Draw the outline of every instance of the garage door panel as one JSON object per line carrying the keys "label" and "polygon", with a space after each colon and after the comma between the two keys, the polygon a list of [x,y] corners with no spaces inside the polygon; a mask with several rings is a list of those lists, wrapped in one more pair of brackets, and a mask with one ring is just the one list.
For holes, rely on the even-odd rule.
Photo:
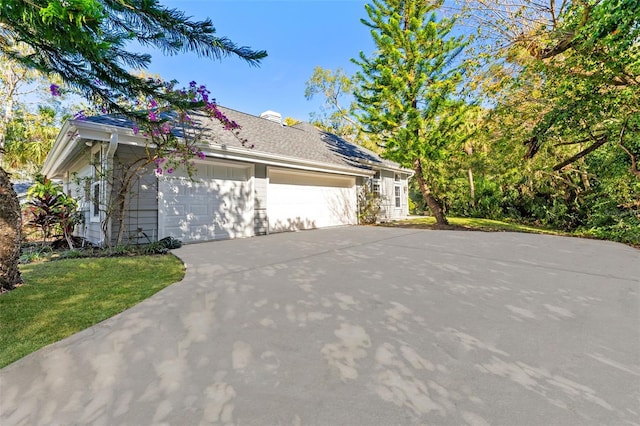
{"label": "garage door panel", "polygon": [[355,179],[351,177],[330,175],[315,173],[298,173],[270,171],[267,198],[267,208],[269,220],[270,232],[304,229],[309,229],[352,224],[356,223],[356,207],[357,203]]}
{"label": "garage door panel", "polygon": [[[253,195],[250,169],[216,165],[198,164],[197,169],[197,181],[192,181],[184,175],[164,176],[159,179],[159,237],[171,236],[186,242],[253,236]],[[236,178],[226,179],[235,174]],[[222,175],[225,179],[219,179]]]}

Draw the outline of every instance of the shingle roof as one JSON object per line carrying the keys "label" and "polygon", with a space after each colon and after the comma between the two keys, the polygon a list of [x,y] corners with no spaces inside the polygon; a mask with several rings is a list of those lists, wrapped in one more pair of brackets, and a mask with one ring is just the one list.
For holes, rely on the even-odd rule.
{"label": "shingle roof", "polygon": [[[204,114],[198,113],[192,115],[193,122],[203,131],[202,136],[203,142],[213,145],[224,145],[240,149],[244,149],[252,153],[264,153],[296,158],[320,163],[366,169],[370,169],[372,165],[382,167],[399,168],[398,164],[381,158],[376,154],[364,148],[349,142],[334,134],[321,130],[310,124],[304,122],[291,126],[284,126],[279,123],[266,119],[219,106],[220,111],[229,119],[238,123],[241,127],[236,137],[232,131],[225,130],[221,123]],[[131,128],[134,124],[129,120],[121,117],[110,115],[88,117],[87,121],[120,127]],[[241,140],[246,140],[244,147]]]}

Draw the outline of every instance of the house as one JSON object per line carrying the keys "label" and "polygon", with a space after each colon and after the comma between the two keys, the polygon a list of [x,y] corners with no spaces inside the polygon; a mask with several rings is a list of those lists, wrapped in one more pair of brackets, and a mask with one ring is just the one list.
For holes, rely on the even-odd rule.
{"label": "house", "polygon": [[[243,126],[238,134],[254,147],[244,146],[237,137],[206,116],[197,116],[198,123],[204,130],[201,141],[204,158],[195,160],[196,178],[190,180],[185,171],[177,170],[171,174],[157,174],[153,163],[138,171],[126,197],[126,216],[120,221],[106,214],[106,209],[118,188],[118,165],[129,164],[144,153],[147,143],[144,136],[133,131],[133,122],[119,116],[107,115],[66,121],[43,167],[43,174],[49,177],[62,179],[66,192],[78,200],[85,219],[75,232],[94,243],[105,244],[105,238],[115,241],[122,223],[123,243],[147,242],[169,236],[188,242],[253,236],[276,232],[356,224],[358,215],[358,191],[366,184],[380,195],[382,200],[381,220],[401,219],[408,215],[408,180],[412,172],[369,151],[306,123],[284,127],[279,114],[269,111],[259,117],[220,107],[225,116]],[[101,173],[101,170],[113,170],[112,174]]]}

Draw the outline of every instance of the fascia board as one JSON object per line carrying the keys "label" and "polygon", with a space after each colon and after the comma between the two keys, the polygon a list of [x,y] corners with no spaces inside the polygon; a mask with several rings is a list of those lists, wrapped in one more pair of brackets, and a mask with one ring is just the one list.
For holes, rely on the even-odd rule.
{"label": "fascia board", "polygon": [[63,125],[55,140],[53,145],[43,164],[41,171],[43,175],[50,177],[51,174],[55,172],[55,165],[59,163],[62,153],[70,142],[70,139],[75,138],[75,128],[71,125],[70,121],[66,121]]}

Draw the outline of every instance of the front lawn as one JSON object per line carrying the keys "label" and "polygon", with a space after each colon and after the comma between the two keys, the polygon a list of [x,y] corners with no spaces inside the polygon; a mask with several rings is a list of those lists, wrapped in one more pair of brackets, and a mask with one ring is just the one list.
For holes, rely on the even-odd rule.
{"label": "front lawn", "polygon": [[489,219],[475,218],[446,217],[450,224],[445,226],[437,225],[434,217],[427,216],[380,224],[384,226],[425,229],[452,230],[463,230],[476,231],[497,232],[502,231],[531,233],[601,239],[606,240],[621,242],[636,248],[640,248],[638,240],[621,239],[611,235],[595,235],[587,231],[564,232],[564,231],[526,225]]}
{"label": "front lawn", "polygon": [[133,306],[171,284],[181,280],[185,270],[181,261],[172,255],[70,259],[22,265],[21,270],[25,284],[10,292],[0,295],[0,368],[30,353],[111,317]]}
{"label": "front lawn", "polygon": [[437,226],[434,217],[426,217],[421,217],[398,221],[384,225],[389,226],[439,229],[467,230],[484,231],[492,232],[501,231],[521,232],[538,233],[556,235],[569,235],[560,231],[518,224],[489,219],[473,218],[446,217],[451,225],[448,226]]}

